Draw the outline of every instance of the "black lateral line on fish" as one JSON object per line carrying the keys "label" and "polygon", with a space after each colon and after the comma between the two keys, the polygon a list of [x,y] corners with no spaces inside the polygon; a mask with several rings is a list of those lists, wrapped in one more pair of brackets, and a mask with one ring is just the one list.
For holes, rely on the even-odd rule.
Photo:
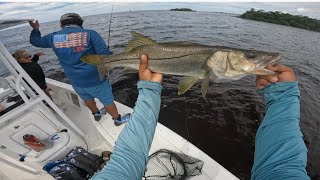
{"label": "black lateral line on fish", "polygon": [[[195,55],[210,54],[208,53],[198,53],[196,54],[191,54],[179,56],[173,57],[164,58],[160,58],[152,59],[153,60],[158,60],[169,59],[173,59],[186,57]],[[138,56],[137,58],[124,59],[114,60],[110,62],[115,62],[127,60],[132,60],[139,59]],[[212,54],[215,53],[214,51]],[[151,58],[150,59],[151,61]]]}

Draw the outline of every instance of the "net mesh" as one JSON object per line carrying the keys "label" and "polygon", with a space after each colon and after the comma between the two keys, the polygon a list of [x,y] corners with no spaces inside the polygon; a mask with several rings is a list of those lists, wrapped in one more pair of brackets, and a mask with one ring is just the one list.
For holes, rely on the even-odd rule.
{"label": "net mesh", "polygon": [[150,155],[145,174],[144,176],[145,180],[185,180],[190,178],[194,176],[200,175],[204,163],[200,160],[184,154],[175,152],[165,149],[161,149]]}

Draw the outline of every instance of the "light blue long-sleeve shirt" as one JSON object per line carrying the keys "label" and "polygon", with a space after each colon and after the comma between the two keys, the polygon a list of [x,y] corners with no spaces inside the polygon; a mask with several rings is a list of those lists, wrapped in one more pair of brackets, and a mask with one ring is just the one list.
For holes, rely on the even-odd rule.
{"label": "light blue long-sleeve shirt", "polygon": [[[273,84],[260,91],[264,94],[267,112],[265,117],[257,132],[256,141],[255,159],[252,171],[252,180],[271,179],[290,179],[299,180],[310,179],[306,172],[307,150],[302,138],[302,134],[299,125],[300,113],[299,90],[296,82],[282,82]],[[160,103],[161,85],[156,83],[141,81],[138,84],[139,95],[131,118],[119,136],[111,159],[101,172],[91,178],[95,180],[99,179],[104,180],[141,180],[145,170],[148,159],[148,155],[154,135],[160,108]]]}
{"label": "light blue long-sleeve shirt", "polygon": [[112,157],[105,167],[96,175],[91,178],[95,180],[101,179],[106,180],[142,180],[148,160],[148,155],[155,131],[159,114],[161,101],[160,95],[162,87],[159,83],[144,81],[139,81],[138,84],[139,95],[132,113],[130,119],[120,134],[117,140]]}
{"label": "light blue long-sleeve shirt", "polygon": [[298,87],[298,82],[281,82],[277,83],[273,83],[260,91],[264,96],[266,107],[266,114],[257,132],[256,137],[255,148],[254,163],[251,174],[251,180],[269,180],[274,179],[289,180],[303,180],[310,179],[306,172],[307,153],[307,149],[303,140],[303,136],[300,130],[299,122],[300,120],[300,93]]}

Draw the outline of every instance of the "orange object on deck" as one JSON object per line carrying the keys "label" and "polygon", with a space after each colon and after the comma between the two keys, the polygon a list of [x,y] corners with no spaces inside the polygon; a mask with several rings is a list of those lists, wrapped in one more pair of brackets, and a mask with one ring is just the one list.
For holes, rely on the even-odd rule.
{"label": "orange object on deck", "polygon": [[31,149],[35,151],[39,152],[45,149],[46,147],[46,145],[41,142],[38,138],[31,134],[25,134],[23,137],[24,143]]}

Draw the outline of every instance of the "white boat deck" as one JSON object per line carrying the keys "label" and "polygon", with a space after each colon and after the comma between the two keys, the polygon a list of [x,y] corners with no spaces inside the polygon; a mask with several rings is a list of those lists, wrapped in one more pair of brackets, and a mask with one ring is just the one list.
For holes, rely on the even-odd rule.
{"label": "white boat deck", "polygon": [[[206,154],[195,146],[171,130],[159,123],[158,123],[152,145],[149,154],[151,154],[160,149],[166,149],[185,154],[201,160],[205,163],[202,170],[202,175],[193,177],[192,179],[207,180],[232,180],[239,179],[232,174]],[[112,150],[115,144],[115,142],[125,125],[115,126],[111,117],[109,114],[104,115],[100,121],[95,121],[88,108],[84,107],[84,102],[80,101],[82,111],[80,112],[80,108],[74,108],[66,102],[62,103],[65,105],[62,108],[67,115],[73,117],[73,119],[81,119],[81,123],[83,127],[88,127],[90,122],[92,122],[96,128],[107,142],[110,149],[100,149],[102,148],[106,148],[106,146],[101,146],[98,148],[90,150],[99,153],[99,151],[108,150]],[[63,99],[69,99],[67,98],[63,98],[63,95],[68,94],[62,89],[67,89],[70,91],[74,92],[71,86],[49,79],[47,79],[49,86],[56,92],[60,91],[58,96],[60,100]],[[119,113],[123,115],[127,113],[132,112],[131,108],[117,102],[115,102],[118,109]],[[101,103],[97,100],[97,104],[99,108],[103,107]],[[55,90],[57,88],[63,84],[64,88]],[[83,123],[88,124],[84,126]],[[97,143],[96,139],[93,140]],[[90,140],[86,142],[90,143]],[[54,101],[56,99],[53,97]],[[59,104],[60,102],[56,102]]]}

